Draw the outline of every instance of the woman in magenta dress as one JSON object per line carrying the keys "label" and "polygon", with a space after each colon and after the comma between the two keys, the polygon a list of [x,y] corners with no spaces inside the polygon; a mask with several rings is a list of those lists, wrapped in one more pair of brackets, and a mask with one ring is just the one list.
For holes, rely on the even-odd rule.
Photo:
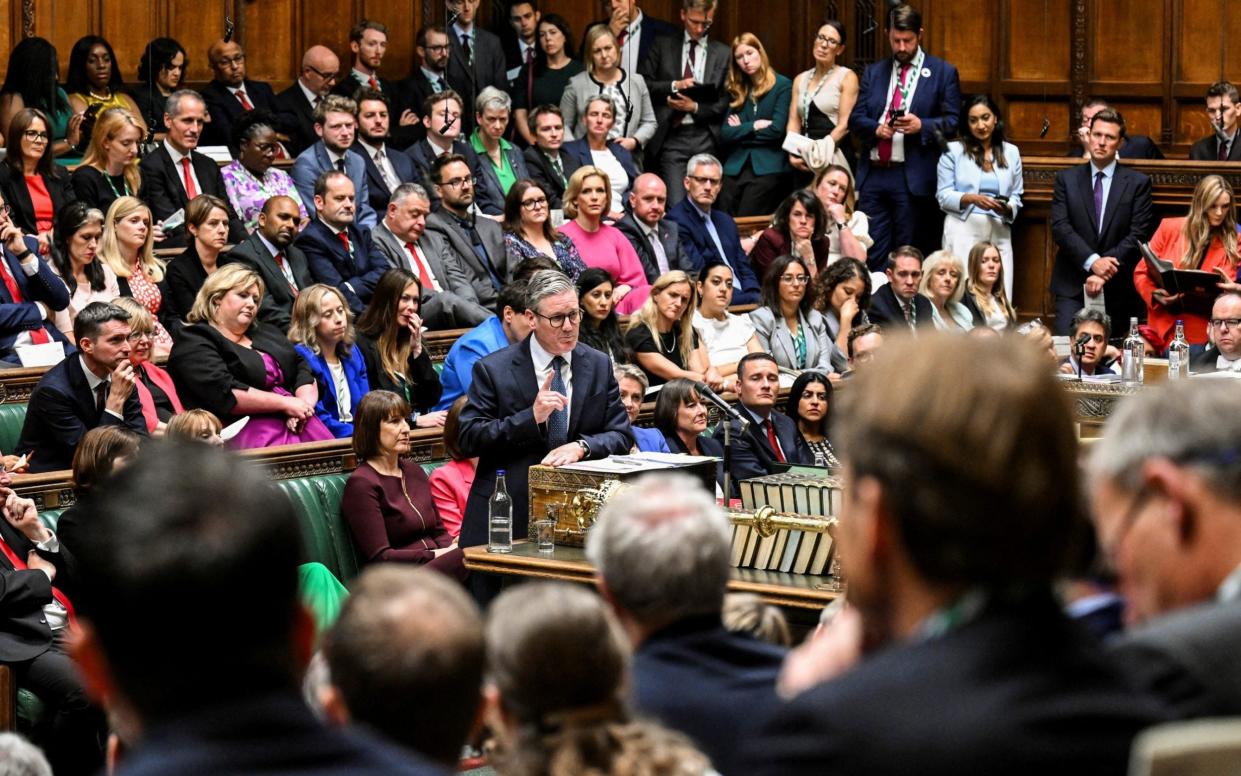
{"label": "woman in magenta dress", "polygon": [[246,416],[250,419],[241,432],[227,443],[238,450],[334,439],[333,435],[314,414],[319,392],[312,371],[280,330],[256,320],[264,289],[260,275],[241,264],[227,264],[210,275],[201,288],[167,365],[185,407],[207,409],[227,424]]}
{"label": "woman in magenta dress", "polygon": [[586,266],[605,269],[617,280],[613,295],[617,313],[624,316],[640,308],[650,294],[650,288],[640,260],[631,244],[622,232],[601,219],[611,210],[611,186],[607,174],[597,167],[585,166],[575,171],[570,179],[563,199],[565,215],[572,219],[560,227],[560,231],[571,239]]}

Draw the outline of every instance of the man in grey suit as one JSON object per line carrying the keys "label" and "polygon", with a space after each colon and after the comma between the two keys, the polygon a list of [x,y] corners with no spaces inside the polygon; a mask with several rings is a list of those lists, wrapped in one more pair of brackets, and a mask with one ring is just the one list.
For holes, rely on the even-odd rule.
{"label": "man in grey suit", "polygon": [[467,272],[439,235],[425,231],[430,208],[428,193],[419,184],[405,183],[395,189],[388,204],[385,217],[371,233],[372,247],[386,258],[392,266],[407,270],[419,278],[421,289],[420,311],[424,325],[433,330],[473,327],[492,315],[491,311],[480,305]]}
{"label": "man in grey suit", "polygon": [[678,224],[665,218],[667,197],[667,187],[659,177],[652,173],[645,173],[636,178],[629,196],[630,211],[615,225],[632,244],[642,263],[648,282],[653,284],[660,275],[673,270],[681,270],[694,275],[694,268],[679,239]]}
{"label": "man in grey suit", "polygon": [[[506,65],[503,45],[499,37],[475,23],[481,0],[448,0],[449,20],[447,27],[450,49],[447,73],[449,86],[461,96],[465,106],[473,107],[475,99],[484,88],[492,86],[505,91],[509,86],[506,76]],[[468,136],[475,126],[472,110],[464,110],[462,116],[463,136]]]}
{"label": "man in grey suit", "polygon": [[440,200],[440,208],[427,218],[427,230],[443,238],[449,250],[468,272],[479,303],[487,307],[494,307],[498,290],[508,279],[507,254],[500,225],[490,218],[475,215],[472,211],[475,182],[471,168],[465,157],[457,154],[445,154],[436,158],[432,164],[428,178]]}
{"label": "man in grey suit", "polygon": [[1092,497],[1099,548],[1116,570],[1127,605],[1126,620],[1139,624],[1113,645],[1113,658],[1142,687],[1160,698],[1176,718],[1241,715],[1241,556],[1241,458],[1237,455],[1241,432],[1241,396],[1230,381],[1180,381],[1147,390],[1118,406],[1090,458]]}
{"label": "man in grey suit", "polygon": [[315,182],[322,173],[330,169],[336,169],[349,177],[354,186],[357,210],[355,225],[361,230],[373,229],[378,219],[370,204],[365,159],[350,147],[354,144],[357,127],[356,119],[357,105],[354,100],[333,94],[324,98],[316,109],[314,129],[320,140],[310,146],[296,158],[291,174],[299,194],[311,218],[315,217]]}
{"label": "man in grey suit", "polygon": [[300,214],[297,203],[289,196],[275,196],[267,200],[259,216],[257,229],[245,240],[235,246],[228,254],[231,260],[245,263],[260,274],[266,287],[259,311],[259,319],[285,332],[289,329],[293,305],[300,290],[314,283],[304,253],[292,244],[298,233]]}

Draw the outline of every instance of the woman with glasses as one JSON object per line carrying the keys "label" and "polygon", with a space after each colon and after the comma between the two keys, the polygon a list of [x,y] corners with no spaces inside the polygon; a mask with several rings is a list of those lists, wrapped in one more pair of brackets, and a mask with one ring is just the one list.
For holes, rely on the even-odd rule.
{"label": "woman with glasses", "polygon": [[589,130],[589,108],[592,98],[604,96],[612,107],[612,120],[603,139],[617,144],[630,154],[638,156],[643,145],[654,137],[657,127],[653,106],[645,80],[640,74],[628,72],[621,67],[620,48],[613,33],[606,24],[597,24],[587,31],[582,49],[587,71],[573,77],[559,102],[566,131],[576,138],[587,137]]}
{"label": "woman with glasses", "polygon": [[287,172],[273,166],[279,144],[269,115],[257,110],[243,113],[233,123],[232,136],[229,147],[235,159],[221,170],[228,198],[247,231],[251,233],[258,227],[258,216],[268,199],[275,196],[288,196],[297,203],[303,224],[308,221],[308,214],[291,176]]}
{"label": "woman with glasses", "polygon": [[131,332],[129,336],[130,353],[129,360],[134,369],[135,389],[138,394],[148,432],[154,436],[162,436],[172,417],[185,411],[171,375],[151,361],[154,327],[154,321],[149,311],[134,299],[127,297],[117,297],[112,303],[128,312]]}
{"label": "woman with glasses", "polygon": [[607,270],[618,282],[612,293],[618,314],[627,315],[642,307],[651,291],[641,261],[632,245],[621,231],[603,221],[613,202],[611,184],[607,173],[595,166],[583,166],[573,173],[566,189],[564,200],[565,216],[571,219],[560,227],[560,231],[574,243],[585,265]]}
{"label": "woman with glasses", "polygon": [[697,296],[693,282],[685,272],[677,270],[666,273],[657,279],[646,302],[630,320],[625,333],[626,344],[633,350],[638,364],[648,376],[652,387],[677,378],[706,382],[714,390],[721,390],[724,380],[717,370],[711,366],[707,352],[693,326],[693,313],[697,305]]}
{"label": "woman with glasses", "polygon": [[765,278],[772,263],[780,256],[787,255],[803,258],[813,277],[829,264],[830,242],[826,235],[827,229],[827,215],[820,200],[811,192],[805,189],[798,189],[785,198],[775,213],[772,226],[761,233],[749,255],[750,262],[761,281]]}
{"label": "woman with glasses", "polygon": [[790,110],[791,84],[788,78],[775,72],[761,41],[753,33],[745,32],[734,39],[726,87],[731,98],[730,109],[720,133],[720,146],[727,152],[723,159],[723,171],[726,183],[719,205],[720,209],[736,216],[764,215],[772,212],[778,205],[784,192],[788,190],[790,168],[783,147]]}
{"label": "woman with glasses", "polygon": [[51,126],[46,114],[36,109],[28,108],[16,113],[6,132],[6,136],[14,139],[0,166],[0,191],[11,210],[10,220],[26,234],[37,236],[42,251],[46,252],[50,245],[55,214],[76,198],[67,170],[54,162],[51,138]]}
{"label": "woman with glasses", "polygon": [[71,50],[67,73],[66,90],[69,95],[69,103],[75,113],[84,113],[91,107],[97,111],[96,115],[110,109],[117,108],[129,111],[139,123],[144,137],[147,133],[147,128],[141,117],[141,113],[133,98],[123,91],[123,82],[113,49],[107,40],[97,35],[88,35],[79,39]]}
{"label": "woman with glasses", "polygon": [[[821,163],[835,163],[847,169],[853,167],[847,151],[851,148],[847,140],[849,118],[857,99],[859,88],[858,76],[849,67],[837,64],[847,42],[844,23],[830,19],[820,27],[815,37],[812,50],[815,64],[812,69],[802,72],[792,82],[792,106],[786,132],[800,134],[815,141],[830,136],[835,146],[835,153],[833,159],[815,160]],[[789,161],[804,181],[819,170],[812,169],[800,154],[789,154]]]}
{"label": "woman with glasses", "polygon": [[142,181],[138,163],[138,153],[142,138],[142,130],[134,117],[126,110],[114,109],[105,112],[95,120],[86,154],[70,178],[77,199],[106,212],[119,197],[137,197]]}
{"label": "woman with glasses", "polygon": [[164,122],[165,104],[168,97],[182,86],[184,74],[188,66],[188,57],[182,45],[173,38],[161,37],[149,42],[142,53],[137,74],[142,86],[134,90],[132,96],[146,125],[152,130],[154,142],[161,142],[168,131]]}
{"label": "woman with glasses", "polygon": [[537,45],[532,72],[523,66],[514,85],[513,93],[514,122],[519,133],[531,147],[536,146],[536,139],[528,124],[529,114],[539,106],[550,105],[559,106],[571,79],[584,71],[584,64],[575,57],[572,41],[573,35],[568,22],[558,14],[544,12],[537,26]]}
{"label": "woman with glasses", "polygon": [[927,256],[923,263],[923,271],[919,291],[932,302],[932,321],[937,330],[961,333],[974,328],[973,314],[961,302],[965,289],[965,269],[960,259],[946,250],[939,250]]}
{"label": "woman with glasses", "polygon": [[811,278],[805,262],[801,259],[787,255],[775,260],[763,284],[760,306],[749,314],[762,350],[772,355],[780,368],[798,371],[810,369],[825,372],[833,372],[832,358],[833,346],[823,315],[813,308],[810,286]]}
{"label": "woman with glasses", "polygon": [[51,255],[51,269],[65,284],[70,294],[70,305],[63,310],[53,312],[51,320],[66,337],[73,340],[73,323],[78,311],[92,302],[110,302],[120,296],[120,291],[117,276],[104,262],[96,260],[103,229],[104,216],[100,211],[80,202],[74,202],[57,212]]}
{"label": "woman with glasses", "polygon": [[555,261],[559,269],[575,281],[584,269],[585,265],[572,240],[554,229],[551,224],[549,199],[544,189],[532,179],[521,179],[514,184],[505,199],[504,218],[502,224],[509,267],[515,267],[524,260],[537,257],[551,258]]}

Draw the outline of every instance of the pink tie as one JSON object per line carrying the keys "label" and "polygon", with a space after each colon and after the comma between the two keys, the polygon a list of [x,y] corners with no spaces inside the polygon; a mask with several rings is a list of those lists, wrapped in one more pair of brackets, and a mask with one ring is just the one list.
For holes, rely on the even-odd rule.
{"label": "pink tie", "polygon": [[[899,76],[899,82],[894,90],[892,100],[890,105],[889,114],[893,111],[902,107],[903,98],[903,91],[909,70],[911,66],[908,64],[902,64]],[[892,154],[892,140],[889,138],[880,140],[877,147],[879,160],[885,163],[890,162]]]}

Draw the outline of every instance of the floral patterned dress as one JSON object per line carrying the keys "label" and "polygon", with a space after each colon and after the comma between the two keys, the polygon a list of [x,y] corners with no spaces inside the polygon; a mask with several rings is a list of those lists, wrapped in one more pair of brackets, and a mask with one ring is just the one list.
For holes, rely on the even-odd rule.
{"label": "floral patterned dress", "polygon": [[235,160],[221,170],[229,200],[238,216],[243,222],[247,231],[252,233],[257,227],[259,214],[265,202],[273,196],[288,196],[297,202],[301,218],[305,220],[308,214],[294,183],[289,174],[275,167],[269,168],[261,179],[256,177],[238,161]]}

